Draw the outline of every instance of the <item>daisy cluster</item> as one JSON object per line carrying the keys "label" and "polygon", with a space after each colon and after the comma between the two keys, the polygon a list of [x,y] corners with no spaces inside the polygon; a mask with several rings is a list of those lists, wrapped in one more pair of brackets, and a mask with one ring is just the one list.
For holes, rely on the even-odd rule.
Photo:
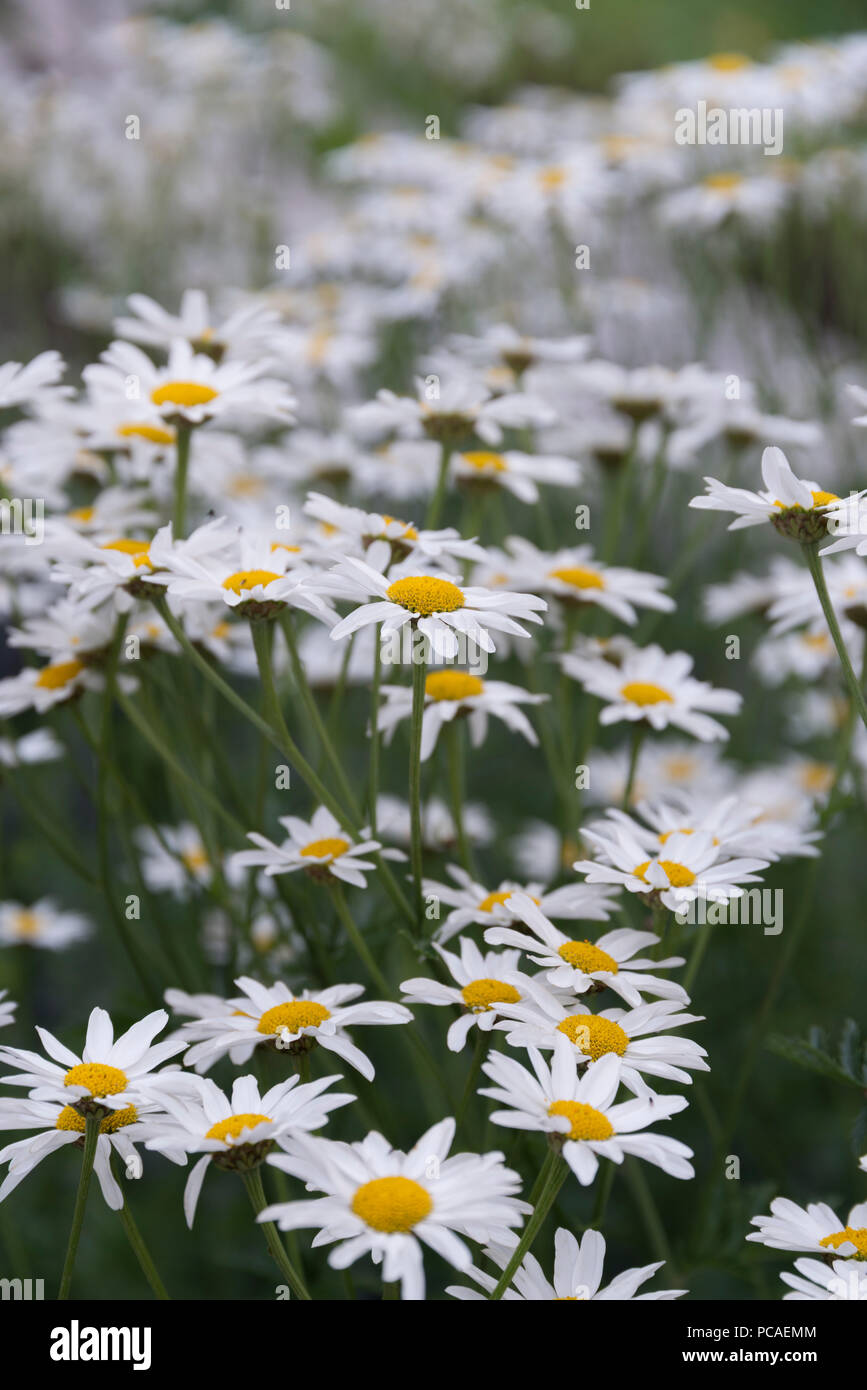
{"label": "daisy cluster", "polygon": [[[811,904],[821,857],[842,824],[860,825],[867,777],[867,553],[857,306],[825,293],[837,316],[827,332],[783,275],[796,234],[819,246],[843,215],[866,217],[867,163],[852,142],[867,96],[864,36],[786,48],[760,64],[734,53],[624,76],[603,100],[534,87],[499,107],[463,106],[452,136],[381,128],[355,133],[324,33],[347,6],[328,0],[299,32],[138,20],[105,29],[65,82],[51,66],[4,88],[0,116],[17,135],[0,156],[10,186],[27,174],[41,222],[62,221],[83,280],[57,304],[66,333],[87,346],[64,357],[48,341],[0,366],[0,611],[7,652],[0,684],[0,789],[14,830],[0,916],[1,1025],[21,1035],[0,1051],[0,1128],[20,1134],[1,1150],[1,1202],[60,1148],[130,1227],[136,1184],[172,1194],[171,1164],[190,1168],[177,1208],[192,1229],[200,1201],[232,1200],[227,1174],[242,1179],[264,1239],[295,1299],[371,1290],[414,1300],[665,1300],[681,1296],[697,1262],[681,1227],[660,1245],[657,1198],[678,1211],[701,1183],[706,1210],[739,1116],[717,1118],[705,1082],[739,1044],[711,975],[736,951],[719,923],[741,921],[784,881],[804,913],[770,979],[734,1093],[742,1098]],[[801,1253],[786,1298],[866,1298],[867,1213],[776,1200],[750,1240]],[[671,111],[697,103],[781,108],[800,160],[675,140]],[[507,69],[516,40],[488,4],[460,9],[467,94]],[[365,21],[408,53],[426,32],[431,7],[375,3]],[[83,979],[65,1042],[36,1017],[59,967]],[[646,1223],[631,1267],[606,1223],[627,1182]],[[117,1037],[99,991],[103,950],[125,990],[113,1013],[143,1015]],[[456,46],[439,1],[427,68],[451,64]],[[78,1205],[59,1290],[69,1296],[82,1221]],[[155,1294],[166,1292],[138,1237],[132,1245]],[[169,238],[178,249],[169,271],[148,269]],[[134,88],[140,132],[120,135]],[[80,97],[95,81],[105,84],[98,110]],[[550,1217],[553,1261],[535,1239]],[[298,206],[294,245],[278,229]],[[612,1239],[620,1272],[602,1274]]]}

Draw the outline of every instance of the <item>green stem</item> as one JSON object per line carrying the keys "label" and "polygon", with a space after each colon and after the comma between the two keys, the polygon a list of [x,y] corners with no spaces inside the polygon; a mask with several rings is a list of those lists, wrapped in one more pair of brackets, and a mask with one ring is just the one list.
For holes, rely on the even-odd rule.
{"label": "green stem", "polygon": [[641,747],[646,733],[646,726],[643,721],[638,721],[633,728],[629,765],[626,784],[624,790],[622,805],[623,810],[628,811],[632,800]]}
{"label": "green stem", "polygon": [[170,1297],[164,1286],[148,1249],[141,1235],[126,1200],[119,1213],[127,1238],[142,1271],[155,1297],[161,1301],[168,1301]]}
{"label": "green stem", "polygon": [[540,1230],[570,1170],[560,1154],[552,1148],[548,1152],[543,1169],[543,1183],[538,1202],[522,1234],[521,1238],[489,1298],[493,1301],[500,1300]]}
{"label": "green stem", "polygon": [[616,1173],[616,1165],[608,1160],[601,1165],[602,1170],[598,1182],[591,1223],[593,1229],[599,1230],[602,1224]]}
{"label": "green stem", "polygon": [[863,723],[867,728],[867,701],[853,668],[827,588],[821,558],[818,552],[818,542],[803,544],[802,549],[835,647],[840,661],[852,701]]}
{"label": "green stem", "polygon": [[319,739],[327,760],[331,766],[340,795],[356,821],[360,820],[360,812],[349,784],[343,767],[310,688],[299,652],[291,614],[287,608],[280,614],[279,621],[287,644],[292,674],[308,715]]}
{"label": "green stem", "polygon": [[418,654],[420,659],[414,660],[413,667],[410,761],[409,768],[409,795],[411,822],[411,858],[415,889],[416,924],[419,930],[422,919],[422,893],[423,863],[421,808],[421,751],[422,723],[425,694],[426,664],[422,650]]}
{"label": "green stem", "polygon": [[392,988],[374,958],[349,910],[340,884],[335,881],[330,885],[332,897],[340,920],[357,954],[385,998],[392,998]]}
{"label": "green stem", "polygon": [[437,483],[430,503],[425,521],[425,529],[430,530],[437,526],[444,502],[447,487],[451,449],[448,443],[442,441]]}
{"label": "green stem", "polygon": [[[261,1222],[257,1223],[263,1232],[269,1251],[296,1297],[304,1301],[312,1301],[305,1284],[290,1261],[282,1242],[278,1229],[273,1222]],[[256,1168],[242,1175],[252,1207],[258,1216],[267,1205],[260,1168]]]}
{"label": "green stem", "polygon": [[447,726],[448,758],[450,794],[453,817],[456,829],[460,859],[463,867],[469,873],[473,873],[472,858],[469,843],[465,830],[463,810],[464,800],[464,751],[465,741],[462,736],[463,731],[456,720],[451,720]]}
{"label": "green stem", "polygon": [[176,464],[174,486],[173,530],[176,540],[184,535],[186,521],[187,482],[192,428],[189,424],[178,423],[176,435]]}
{"label": "green stem", "polygon": [[368,817],[372,836],[376,838],[377,828],[377,808],[379,781],[381,738],[378,724],[382,670],[381,641],[381,625],[376,624],[374,634],[374,664],[371,691],[371,721],[368,796]]}
{"label": "green stem", "polygon": [[58,1301],[68,1300],[70,1288],[84,1217],[89,1189],[100,1131],[101,1117],[95,1114],[88,1114],[85,1119],[84,1145],[80,1175],[71,1228],[58,1296]]}

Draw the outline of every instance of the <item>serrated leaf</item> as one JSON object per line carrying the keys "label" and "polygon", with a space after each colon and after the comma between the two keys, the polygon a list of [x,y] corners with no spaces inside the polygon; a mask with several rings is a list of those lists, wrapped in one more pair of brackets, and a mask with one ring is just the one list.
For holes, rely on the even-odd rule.
{"label": "serrated leaf", "polygon": [[840,1067],[836,1061],[825,1052],[802,1039],[785,1037],[781,1035],[772,1035],[768,1041],[767,1048],[787,1060],[815,1073],[851,1086],[860,1086],[859,1082]]}
{"label": "serrated leaf", "polygon": [[851,1143],[856,1157],[860,1157],[867,1149],[867,1106],[865,1106],[857,1116],[853,1125],[851,1135]]}

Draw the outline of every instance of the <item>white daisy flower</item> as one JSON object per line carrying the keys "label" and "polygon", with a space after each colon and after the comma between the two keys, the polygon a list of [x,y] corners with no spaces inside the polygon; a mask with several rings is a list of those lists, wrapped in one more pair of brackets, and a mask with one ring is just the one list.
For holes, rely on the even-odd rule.
{"label": "white daisy flower", "polygon": [[608,808],[607,820],[589,823],[584,829],[604,835],[610,833],[612,824],[620,825],[640,844],[659,857],[673,833],[691,835],[697,832],[710,835],[721,856],[730,859],[743,855],[758,855],[771,862],[785,856],[817,856],[815,841],[821,838],[821,833],[770,818],[763,806],[749,803],[739,792],[718,798],[693,792],[673,790],[666,796],[639,801],[634,811],[641,821],[617,809]]}
{"label": "white daisy flower", "polygon": [[185,339],[194,351],[219,362],[226,358],[254,358],[278,353],[286,336],[278,311],[251,297],[246,297],[238,308],[226,315],[215,314],[205,293],[196,289],[187,289],[182,293],[178,315],[171,314],[151,298],[143,294],[128,295],[127,303],[134,316],[115,318],[114,331],[118,337],[148,346],[169,350],[175,340]]}
{"label": "white daisy flower", "polygon": [[375,862],[362,856],[378,853],[385,859],[404,860],[404,853],[395,849],[383,849],[379,841],[367,838],[368,830],[362,827],[360,841],[352,841],[333,815],[325,807],[318,807],[309,823],[293,816],[279,817],[278,822],[287,832],[287,838],[279,846],[257,832],[249,832],[247,837],[258,849],[236,852],[229,861],[233,869],[254,867],[262,868],[268,877],[304,870],[312,877],[319,879],[336,878],[361,889],[367,886],[365,875],[376,868]]}
{"label": "white daisy flower", "polygon": [[450,346],[470,363],[481,366],[501,364],[509,368],[518,375],[538,363],[575,363],[586,357],[591,341],[590,337],[575,335],[558,338],[542,338],[524,335],[510,324],[498,323],[484,329],[479,335],[455,334],[450,338]]}
{"label": "white daisy flower", "polygon": [[65,756],[66,750],[64,746],[49,729],[40,728],[15,739],[0,738],[0,766],[14,767],[53,761]]}
{"label": "white daisy flower", "polygon": [[607,565],[595,559],[592,547],[582,546],[549,552],[542,551],[521,537],[510,537],[505,544],[514,560],[518,583],[533,592],[557,597],[561,603],[570,605],[591,603],[603,608],[621,621],[634,625],[637,621],[636,606],[667,613],[675,609],[674,599],[661,592],[667,581],[662,577],[649,573]]}
{"label": "white daisy flower", "polygon": [[268,1163],[306,1181],[309,1190],[323,1192],[325,1196],[271,1206],[260,1214],[258,1221],[275,1221],[282,1231],[318,1226],[314,1246],[343,1241],[328,1257],[332,1268],[346,1268],[362,1255],[370,1254],[386,1283],[400,1282],[403,1299],[423,1300],[425,1288],[421,1241],[459,1270],[469,1270],[473,1259],[461,1236],[482,1243],[493,1240],[506,1241],[531,1208],[514,1195],[520,1190],[520,1176],[505,1166],[502,1152],[448,1156],[455,1130],[455,1120],[446,1118],[427,1131],[408,1153],[393,1149],[381,1135],[373,1131],[363,1141],[350,1144],[297,1135],[288,1143],[289,1152],[269,1156]]}
{"label": "white daisy flower", "polygon": [[243,993],[229,1002],[234,1006],[230,1016],[223,1008],[215,1015],[184,1026],[182,1047],[191,1035],[201,1039],[185,1054],[184,1063],[203,1074],[220,1058],[228,1054],[236,1064],[244,1064],[259,1046],[270,1046],[282,1051],[305,1052],[317,1044],[343,1058],[369,1081],[375,1076],[374,1067],[367,1057],[351,1040],[345,1029],[359,1025],[395,1025],[411,1022],[413,1015],[404,1006],[387,1001],[372,1000],[350,1003],[365,991],[361,984],[342,984],[320,991],[294,992],[281,981],[268,988],[248,977],[240,976],[235,982]]}
{"label": "white daisy flower", "polygon": [[552,409],[540,399],[518,392],[495,396],[481,380],[454,381],[440,385],[436,396],[431,398],[425,380],[416,381],[417,397],[402,397],[389,390],[380,390],[374,401],[368,402],[354,413],[359,428],[384,433],[393,432],[408,438],[428,437],[439,440],[454,441],[472,433],[488,444],[497,445],[502,440],[503,430],[542,427],[553,423],[555,415]]}
{"label": "white daisy flower", "polygon": [[[285,383],[266,375],[271,364],[267,358],[249,362],[229,361],[217,364],[213,358],[196,352],[188,342],[177,338],[170,344],[167,365],[158,368],[141,349],[118,339],[101,355],[100,362],[85,367],[82,376],[95,401],[142,401],[169,422],[195,426],[212,419],[258,418],[292,423],[295,400]],[[130,383],[136,387],[133,396]]]}
{"label": "white daisy flower", "polygon": [[[458,846],[458,835],[454,820],[448,807],[440,798],[432,797],[421,806],[423,848],[433,853],[453,853]],[[384,794],[377,798],[377,831],[386,838],[408,845],[411,837],[410,809],[408,803],[399,798]],[[490,845],[494,837],[494,825],[488,808],[479,803],[468,802],[463,805],[463,829],[469,843],[478,846]]]}
{"label": "white daisy flower", "polygon": [[58,383],[65,370],[65,362],[56,350],[40,353],[27,364],[11,361],[0,366],[0,408],[39,408],[51,404],[61,397],[71,393],[71,388],[59,386]]}
{"label": "white daisy flower", "polygon": [[768,229],[792,200],[792,191],[788,182],[777,174],[748,176],[738,171],[722,171],[708,175],[692,187],[677,191],[662,199],[657,210],[664,226],[684,229],[693,234],[718,227],[730,218],[761,229]]}
{"label": "white daisy flower", "polygon": [[273,615],[287,605],[308,613],[325,623],[331,624],[337,620],[325,601],[304,582],[313,572],[297,561],[296,548],[280,543],[264,533],[251,533],[243,529],[224,529],[224,517],[196,529],[187,540],[173,540],[171,524],[161,529],[149,547],[149,561],[155,571],[154,582],[164,586],[169,595],[186,602],[222,602],[244,615]]}
{"label": "white daisy flower", "polygon": [[8,991],[2,990],[0,993],[0,1027],[9,1025],[14,1022],[14,1014],[18,1004],[14,1001],[6,998]]}
{"label": "white daisy flower", "polygon": [[[687,1290],[664,1290],[637,1294],[637,1289],[663,1267],[664,1261],[625,1270],[604,1287],[600,1287],[606,1247],[605,1239],[600,1232],[590,1229],[585,1231],[580,1241],[573,1233],[562,1227],[556,1231],[553,1279],[549,1281],[535,1255],[527,1254],[503,1294],[503,1301],[651,1301],[672,1300],[683,1295]],[[461,1286],[447,1287],[446,1293],[462,1301],[486,1301],[497,1286],[497,1278],[473,1266],[466,1272],[484,1292]],[[489,1246],[484,1251],[485,1256],[502,1270],[506,1269],[513,1252],[513,1246]]]}
{"label": "white daisy flower", "polygon": [[466,936],[460,940],[460,956],[445,950],[434,942],[435,948],[455,982],[456,988],[426,977],[416,977],[403,981],[400,987],[408,1004],[425,1003],[438,1006],[458,1005],[465,1012],[449,1026],[447,1044],[450,1051],[462,1051],[473,1025],[486,1033],[491,1031],[500,1016],[499,1006],[507,1002],[517,1004],[523,999],[528,979],[519,969],[520,952],[516,950],[484,953]]}
{"label": "white daisy flower", "polygon": [[693,498],[689,504],[692,508],[734,512],[737,518],[727,528],[733,530],[774,521],[779,524],[788,520],[796,522],[806,513],[810,514],[808,522],[816,526],[816,536],[825,533],[826,508],[840,500],[835,494],[822,490],[818,483],[800,479],[794,473],[783,451],[775,446],[763,450],[761,468],[765,490],[758,493],[728,486],[711,477],[706,477],[707,493]]}
{"label": "white daisy flower", "polygon": [[783,1301],[867,1301],[867,1267],[859,1260],[834,1259],[830,1266],[823,1261],[804,1258],[796,1261],[794,1267],[797,1273],[783,1272],[780,1279],[794,1291],[783,1295]]}
{"label": "white daisy flower", "polygon": [[[8,1173],[0,1187],[0,1203],[33,1171],[42,1160],[63,1147],[81,1145],[86,1128],[86,1119],[74,1105],[64,1104],[61,1098],[37,1099],[32,1096],[25,1099],[0,1098],[0,1130],[38,1130],[39,1134],[13,1142],[0,1150],[0,1164],[9,1163]],[[123,1193],[111,1170],[111,1155],[116,1152],[125,1167],[140,1164],[135,1144],[141,1142],[146,1133],[145,1120],[158,1110],[154,1102],[140,1099],[121,1108],[104,1111],[100,1122],[93,1168],[106,1204],[113,1210],[120,1210],[124,1204]]]}
{"label": "white daisy flower", "polygon": [[[535,595],[494,591],[473,586],[462,587],[451,577],[421,573],[406,575],[389,583],[379,571],[357,557],[349,557],[330,573],[345,581],[347,594],[354,592],[360,605],[331,630],[332,640],[338,640],[369,624],[381,623],[384,638],[411,622],[431,643],[435,659],[442,661],[455,657],[459,649],[458,635],[463,636],[475,647],[490,653],[496,650],[489,629],[521,636],[529,635],[516,619],[541,624],[539,613],[547,609],[546,602]],[[369,596],[379,601],[366,602]]]}
{"label": "white daisy flower", "polygon": [[562,1156],[583,1187],[593,1183],[602,1157],[620,1164],[628,1154],[648,1161],[675,1178],[693,1178],[692,1150],[678,1140],[648,1132],[647,1127],[680,1112],[688,1105],[684,1096],[661,1096],[647,1090],[640,1096],[618,1104],[614,1103],[621,1079],[621,1062],[615,1055],[604,1056],[597,1064],[580,1073],[576,1051],[566,1038],[556,1040],[550,1068],[537,1049],[529,1049],[530,1069],[502,1053],[492,1053],[481,1069],[495,1084],[478,1092],[508,1108],[492,1111],[491,1122],[510,1128],[540,1132],[559,1137],[562,1143]]}
{"label": "white daisy flower", "polygon": [[[471,743],[474,748],[481,746],[486,738],[489,715],[498,718],[513,732],[520,733],[533,746],[538,746],[538,737],[530,722],[518,706],[522,704],[540,704],[551,698],[545,694],[535,694],[504,681],[490,681],[470,672],[453,669],[430,670],[425,679],[425,695],[422,719],[421,761],[426,761],[433,752],[442,728],[460,717],[467,717]],[[381,688],[383,702],[378,715],[378,727],[385,735],[385,743],[389,743],[398,724],[412,714],[412,691],[410,687],[385,684]]]}
{"label": "white daisy flower", "polygon": [[581,480],[582,468],[575,460],[560,455],[530,454],[514,450],[495,452],[488,450],[472,450],[452,454],[449,467],[451,476],[459,485],[469,490],[502,488],[523,503],[533,506],[539,499],[538,483],[561,487],[576,487]]}
{"label": "white daisy flower", "polygon": [[720,848],[709,833],[700,831],[689,833],[673,830],[657,853],[653,854],[635,837],[628,826],[619,821],[606,828],[605,833],[584,828],[581,833],[597,852],[598,860],[579,860],[572,866],[577,872],[585,874],[589,883],[611,883],[625,888],[628,892],[645,894],[658,893],[660,901],[673,912],[700,897],[721,903],[743,895],[742,885],[761,881],[754,871],[768,868],[768,859],[722,859]]}
{"label": "white daisy flower", "polygon": [[184,1194],[184,1212],[188,1228],[192,1228],[199,1196],[209,1165],[244,1173],[259,1165],[275,1144],[283,1144],[291,1134],[317,1130],[325,1125],[331,1111],[352,1102],[356,1097],[347,1093],[323,1093],[341,1077],[333,1075],[302,1084],[296,1073],[261,1094],[256,1077],[248,1075],[235,1078],[230,1099],[212,1080],[183,1073],[180,1079],[187,1083],[162,1094],[163,1113],[148,1120],[145,1148],[158,1151],[175,1163],[186,1164],[188,1155],[203,1154],[190,1171]]}
{"label": "white daisy flower", "polygon": [[743,697],[735,691],[716,688],[691,676],[693,658],[685,652],[665,653],[660,646],[652,645],[627,655],[619,668],[602,659],[592,659],[566,654],[560,659],[564,672],[581,684],[586,691],[606,702],[600,716],[600,724],[607,725],[624,720],[632,722],[643,720],[656,732],[674,726],[703,741],[729,738],[728,730],[704,711],[725,714],[738,714]]}
{"label": "white daisy flower", "polygon": [[602,1057],[612,1054],[621,1058],[621,1081],[633,1094],[642,1095],[647,1089],[644,1074],[691,1084],[690,1071],[709,1071],[705,1050],[692,1040],[668,1034],[665,1030],[700,1021],[705,1017],[680,1012],[680,1001],[664,1000],[643,1004],[630,1011],[614,1008],[594,1014],[576,999],[564,1001],[535,981],[531,982],[520,1001],[504,1000],[500,1011],[507,1021],[499,1021],[497,1026],[510,1046],[543,1050],[553,1048],[559,1037],[565,1036],[575,1047],[579,1062],[595,1067]]}
{"label": "white daisy flower", "polygon": [[45,1029],[37,1027],[36,1031],[50,1060],[28,1050],[0,1047],[0,1062],[11,1067],[21,1067],[22,1071],[0,1078],[4,1084],[31,1087],[30,1098],[34,1100],[50,1100],[66,1096],[72,1106],[82,1113],[121,1110],[159,1092],[163,1078],[153,1074],[154,1068],[185,1048],[185,1041],[175,1036],[154,1045],[153,1040],[169,1020],[165,1010],[154,1011],[135,1024],[115,1041],[112,1020],[105,1010],[95,1007],[90,1014],[83,1051],[80,1058]]}
{"label": "white daisy flower", "polygon": [[824,1203],[812,1204],[802,1208],[787,1198],[776,1198],[771,1203],[771,1216],[755,1216],[750,1222],[759,1229],[745,1237],[748,1241],[779,1249],[812,1252],[827,1256],[833,1252],[845,1258],[867,1259],[867,1202],[858,1203],[851,1209],[845,1222],[841,1222],[832,1208]]}
{"label": "white daisy flower", "polygon": [[[18,675],[0,680],[0,718],[7,718],[27,710],[42,714],[86,690],[101,691],[104,687],[104,678],[100,671],[73,656],[38,667],[25,667]],[[136,682],[127,676],[120,681],[121,688],[128,692],[136,687]]]}
{"label": "white daisy flower", "polygon": [[182,901],[190,897],[193,885],[208,886],[213,876],[213,868],[206,848],[196,827],[187,822],[176,826],[141,826],[134,831],[133,837],[140,853],[139,863],[146,886],[153,892],[169,892]]}
{"label": "white daisy flower", "polygon": [[464,540],[456,529],[418,530],[414,524],[391,516],[344,505],[320,493],[310,491],[304,504],[304,512],[334,529],[328,544],[341,555],[345,555],[348,542],[362,554],[376,544],[388,546],[388,562],[412,555],[423,561],[431,560],[436,564],[457,558],[482,562],[486,557],[486,551],[473,540]]}
{"label": "white daisy flower", "polygon": [[441,945],[469,925],[514,924],[516,917],[509,904],[513,894],[519,893],[529,897],[547,917],[571,920],[607,921],[616,904],[614,900],[618,895],[615,889],[574,883],[547,892],[539,883],[532,882],[524,885],[511,881],[502,881],[493,892],[474,881],[469,873],[458,865],[448,864],[445,869],[457,886],[428,879],[423,880],[423,893],[428,898],[435,898],[453,908],[437,931],[437,940]]}
{"label": "white daisy flower", "polygon": [[28,906],[10,901],[0,903],[0,945],[26,945],[53,950],[61,950],[71,943],[87,939],[93,932],[92,922],[83,914],[60,910],[51,898],[46,897]]}
{"label": "white daisy flower", "polygon": [[510,900],[510,909],[529,928],[529,932],[498,926],[485,930],[485,941],[492,945],[515,947],[528,953],[535,964],[539,965],[549,985],[555,989],[571,989],[576,995],[608,986],[634,1008],[642,1003],[642,993],[688,1004],[688,995],[676,982],[643,972],[683,965],[683,957],[673,957],[657,961],[635,957],[636,950],[657,944],[659,939],[654,933],[619,928],[605,934],[595,943],[570,938],[556,928],[528,896],[516,893]]}

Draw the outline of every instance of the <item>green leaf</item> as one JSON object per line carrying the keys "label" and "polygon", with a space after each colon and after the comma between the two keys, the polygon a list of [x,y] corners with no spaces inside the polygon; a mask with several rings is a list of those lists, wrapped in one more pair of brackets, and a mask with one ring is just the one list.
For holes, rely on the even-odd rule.
{"label": "green leaf", "polygon": [[838,1062],[823,1051],[804,1040],[775,1034],[770,1037],[767,1045],[769,1050],[789,1061],[815,1073],[860,1089],[860,1083],[840,1066]]}

